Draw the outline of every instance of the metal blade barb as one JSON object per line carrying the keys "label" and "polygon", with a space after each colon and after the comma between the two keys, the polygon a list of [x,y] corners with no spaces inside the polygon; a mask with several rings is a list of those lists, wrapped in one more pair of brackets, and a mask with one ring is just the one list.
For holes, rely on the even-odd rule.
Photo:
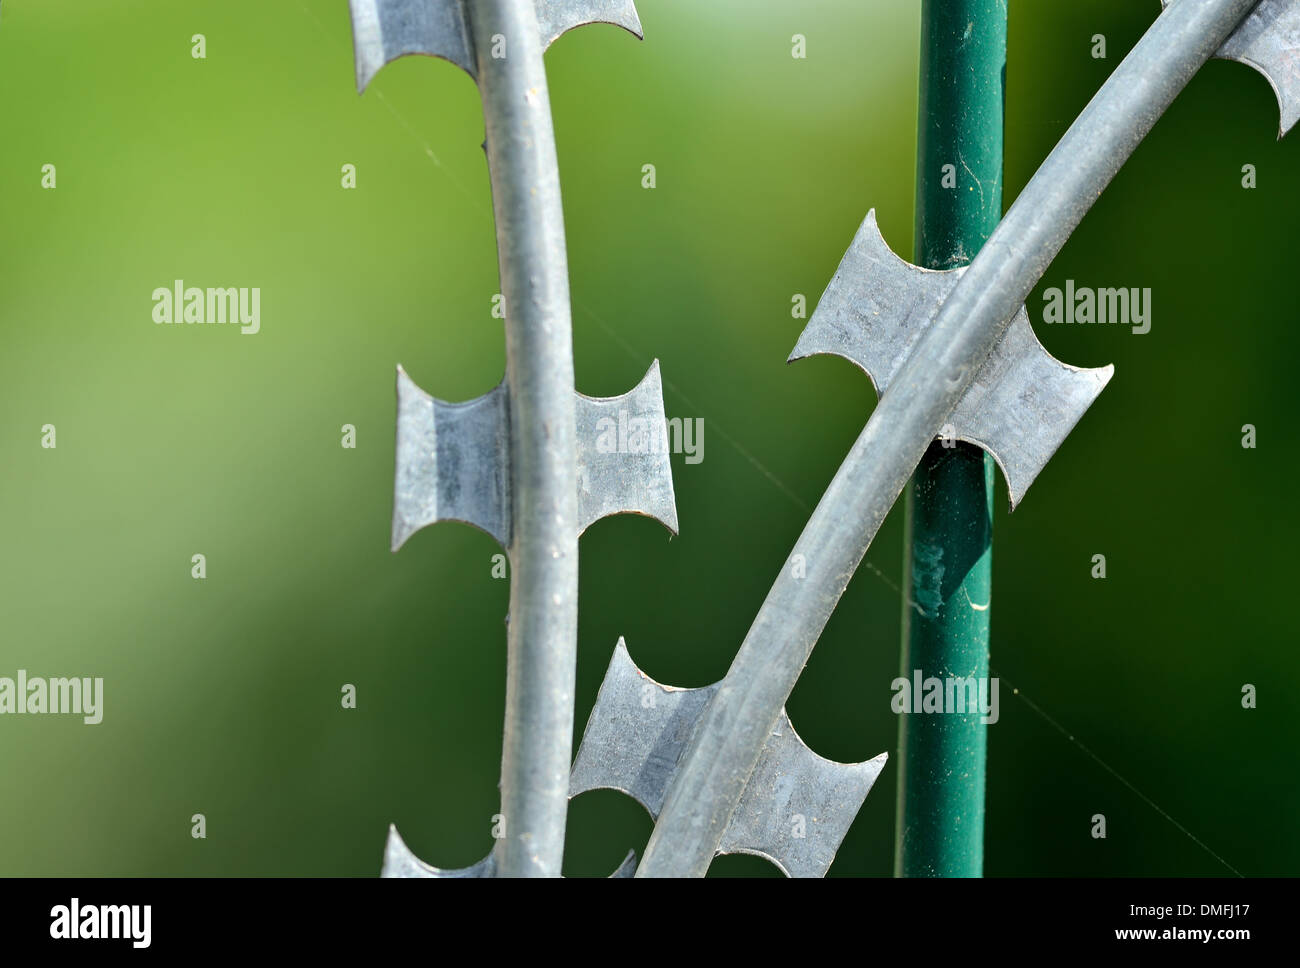
{"label": "metal blade barb", "polygon": [[[424,392],[399,366],[397,376],[398,415],[392,549],[396,550],[417,530],[441,520],[456,520],[478,527],[508,548],[511,537],[511,515],[508,392],[504,382],[482,397],[463,403],[446,403]],[[659,366],[656,360],[638,386],[622,396],[598,399],[575,393],[579,533],[602,517],[628,513],[656,518],[675,535],[678,529]]]}
{"label": "metal blade barb", "polygon": [[[408,55],[423,55],[441,58],[457,65],[477,80],[478,72],[470,26],[471,22],[465,0],[350,0],[358,91],[363,91],[380,69],[397,58]],[[639,38],[643,36],[640,20],[632,0],[535,0],[542,50],[546,49],[562,34],[579,26],[595,23],[606,23],[622,27]]]}
{"label": "metal blade barb", "polygon": [[[949,420],[953,437],[982,447],[993,456],[1007,478],[1012,509],[1113,375],[1113,366],[1084,370],[1055,360],[1038,342],[1022,305]],[[911,264],[894,254],[882,237],[873,209],[866,217],[792,353],[791,361],[817,354],[835,354],[850,360],[868,373],[878,394],[884,393],[965,269],[929,270]]]}
{"label": "metal blade barb", "polygon": [[[783,709],[720,841],[717,854],[745,853],[765,857],[792,878],[824,876],[851,824],[886,761],[887,753],[862,763],[842,764],[819,757],[802,742]],[[570,796],[594,789],[615,789],[635,798],[656,819],[680,761],[688,747],[698,721],[724,682],[686,690],[657,683],[635,665],[620,637],[586,728],[572,772]]]}
{"label": "metal blade barb", "polygon": [[[1268,80],[1279,102],[1280,114],[1279,139],[1287,134],[1300,118],[1300,0],[1262,0],[1252,12],[1246,17],[1214,55],[1219,58],[1236,61],[1254,68]],[[1173,0],[1162,0],[1163,7],[1168,7]]]}

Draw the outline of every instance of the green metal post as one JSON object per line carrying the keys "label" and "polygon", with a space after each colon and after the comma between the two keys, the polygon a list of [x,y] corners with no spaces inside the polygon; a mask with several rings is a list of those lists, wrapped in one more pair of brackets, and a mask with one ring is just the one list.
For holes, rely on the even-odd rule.
{"label": "green metal post", "polygon": [[[1007,22],[1006,0],[923,0],[922,15],[915,240],[915,261],[926,268],[951,269],[970,262],[1001,219],[1004,90]],[[959,441],[953,446],[931,445],[906,492],[905,590],[901,674],[911,684],[918,669],[922,678],[988,677],[991,586],[993,462],[982,450]],[[982,873],[987,728],[976,714],[926,714],[918,710],[900,717],[895,876],[981,877]]]}

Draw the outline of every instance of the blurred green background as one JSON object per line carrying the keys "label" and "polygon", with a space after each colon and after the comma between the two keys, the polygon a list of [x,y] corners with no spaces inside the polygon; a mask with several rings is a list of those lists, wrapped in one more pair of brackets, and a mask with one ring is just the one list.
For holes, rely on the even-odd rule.
{"label": "blurred green background", "polygon": [[[463,525],[438,525],[389,553],[396,362],[442,399],[470,399],[497,384],[503,364],[502,325],[489,314],[498,275],[478,95],[469,77],[442,61],[404,58],[357,96],[345,1],[5,0],[0,50],[0,674],[104,676],[105,718],[0,717],[0,874],[375,875],[390,820],[424,860],[459,867],[487,854],[498,795],[507,582],[491,578],[492,539]],[[1151,287],[1153,329],[1043,326],[1039,289],[1029,303],[1039,337],[1058,358],[1084,367],[1114,362],[1115,378],[1013,515],[996,518],[993,671],[1003,679],[1001,721],[990,729],[987,874],[1229,874],[1146,797],[1242,874],[1300,871],[1294,723],[1300,689],[1294,621],[1296,281],[1300,137],[1276,144],[1277,101],[1254,71],[1216,60],[1195,79],[1084,222],[1042,284]],[[677,685],[702,685],[722,676],[792,543],[875,402],[867,378],[840,358],[783,364],[803,325],[789,312],[794,292],[815,303],[869,207],[896,252],[911,254],[919,8],[912,0],[640,0],[645,42],[606,26],[566,34],[547,55],[568,231],[578,389],[597,396],[625,392],[660,358],[669,415],[705,419],[703,463],[673,462],[682,536],[640,517],[603,520],[582,539],[578,733],[619,635],[648,674]],[[796,728],[821,755],[849,761],[896,748],[889,684],[898,669],[902,516],[897,508],[850,586],[788,705]],[[1158,11],[1156,2],[1012,3],[1007,98],[1007,203]],[[566,870],[606,874],[652,827],[638,804],[600,791],[573,803]],[[179,278],[194,286],[262,287],[261,332],[153,324],[151,292]],[[831,873],[890,873],[896,772],[891,764],[867,801]],[[775,873],[763,860],[735,856],[715,862],[714,874]],[[358,709],[341,709],[341,684],[357,685]],[[191,814],[207,815],[207,839],[190,838]],[[1240,447],[1242,424],[1258,426],[1258,449]],[[1090,837],[1092,814],[1107,815],[1108,839]],[[1245,682],[1258,686],[1258,709],[1240,708]],[[193,554],[207,555],[207,580],[190,578]],[[791,58],[792,34],[807,35],[807,60]],[[1095,553],[1107,555],[1109,578],[1089,577]],[[44,423],[57,426],[57,450],[39,446]],[[42,165],[57,165],[57,189],[41,189]],[[358,188],[340,188],[342,165],[356,165]],[[357,449],[340,447],[342,424],[357,427]],[[1240,187],[1246,163],[1258,166],[1258,189]],[[207,59],[191,58],[193,34],[206,35]],[[1093,34],[1106,35],[1108,59],[1092,58]],[[646,163],[657,166],[657,189],[640,187]]]}

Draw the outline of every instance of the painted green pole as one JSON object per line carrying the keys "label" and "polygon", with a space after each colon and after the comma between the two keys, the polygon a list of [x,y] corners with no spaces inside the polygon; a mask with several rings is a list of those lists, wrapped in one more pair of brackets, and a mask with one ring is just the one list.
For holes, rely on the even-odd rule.
{"label": "painted green pole", "polygon": [[[927,268],[952,269],[970,262],[998,223],[1002,214],[1003,119],[1007,21],[1006,0],[924,0],[922,10],[915,242],[916,263]],[[906,678],[988,677],[991,587],[993,462],[982,450],[959,441],[931,444],[906,492],[906,536],[901,675]],[[975,714],[924,714],[918,710],[900,717],[895,875],[913,877],[977,877],[982,875],[987,728]]]}

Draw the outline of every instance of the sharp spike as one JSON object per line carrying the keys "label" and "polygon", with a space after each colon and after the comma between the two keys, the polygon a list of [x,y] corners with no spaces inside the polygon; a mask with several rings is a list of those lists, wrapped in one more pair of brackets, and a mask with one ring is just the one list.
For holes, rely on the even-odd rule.
{"label": "sharp spike", "polygon": [[[349,0],[353,30],[357,88],[360,93],[385,65],[403,55],[424,55],[444,59],[460,67],[477,80],[477,69],[469,18],[463,0]],[[643,35],[641,25],[633,0],[534,0],[543,51],[562,34],[579,26],[592,23],[607,23],[622,27],[640,39]]]}
{"label": "sharp spike", "polygon": [[576,419],[578,443],[579,531],[583,531],[601,517],[622,513],[633,513],[656,518],[676,536],[678,528],[659,365],[656,359],[638,386],[621,396],[595,399],[578,393]]}
{"label": "sharp spike", "polygon": [[[952,436],[981,446],[994,457],[1006,477],[1013,510],[1030,485],[1110,379],[1114,367],[1083,369],[1059,362],[1041,346],[1022,306],[951,416]],[[866,217],[792,353],[790,361],[816,354],[838,354],[867,372],[878,394],[884,393],[966,269],[932,270],[917,267],[896,256],[882,237],[873,209]]]}
{"label": "sharp spike", "polygon": [[[863,802],[887,760],[885,753],[865,763],[841,764],[819,757],[802,742],[783,709],[720,841],[718,853],[749,853],[767,858],[790,877],[823,876]],[[636,666],[620,637],[586,727],[572,773],[570,796],[601,788],[621,791],[640,803],[657,819],[681,758],[686,754],[699,718],[723,683],[689,689],[674,688],[655,681]]]}
{"label": "sharp spike", "polygon": [[454,63],[472,76],[477,76],[462,0],[349,0],[353,29],[357,89],[363,92],[373,77],[383,66],[401,56],[418,54],[442,58]]}
{"label": "sharp spike", "polygon": [[443,869],[434,867],[423,862],[410,851],[394,825],[390,825],[381,874],[385,878],[464,878],[493,877],[495,873],[495,852],[490,852],[484,859],[469,867],[460,869]]}
{"label": "sharp spike", "polygon": [[[1218,50],[1216,57],[1235,61],[1254,68],[1267,79],[1277,98],[1280,110],[1279,139],[1285,136],[1300,119],[1300,2],[1296,0],[1262,0]],[[1168,7],[1172,0],[1162,0],[1163,7]]]}
{"label": "sharp spike", "polygon": [[639,39],[643,39],[642,26],[633,0],[535,0],[543,48],[547,48],[563,33],[580,26],[596,23],[606,23],[621,27]]}
{"label": "sharp spike", "polygon": [[457,520],[478,527],[506,546],[510,540],[509,465],[506,388],[501,384],[486,395],[464,403],[446,403],[427,394],[399,366],[397,374],[398,409],[392,549],[397,550],[414,531],[440,520]]}

